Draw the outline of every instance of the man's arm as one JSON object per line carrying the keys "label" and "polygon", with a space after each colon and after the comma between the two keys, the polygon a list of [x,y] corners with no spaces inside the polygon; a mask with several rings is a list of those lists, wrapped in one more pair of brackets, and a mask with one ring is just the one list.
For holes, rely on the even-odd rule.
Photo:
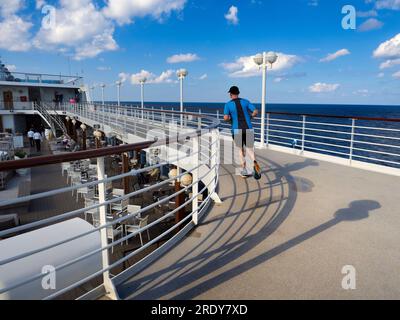
{"label": "man's arm", "polygon": [[248,109],[252,112],[251,117],[253,118],[257,116],[258,115],[258,111],[255,107],[250,101],[248,104]]}
{"label": "man's arm", "polygon": [[226,104],[224,108],[224,121],[229,122],[231,121],[231,118],[228,106],[228,104]]}

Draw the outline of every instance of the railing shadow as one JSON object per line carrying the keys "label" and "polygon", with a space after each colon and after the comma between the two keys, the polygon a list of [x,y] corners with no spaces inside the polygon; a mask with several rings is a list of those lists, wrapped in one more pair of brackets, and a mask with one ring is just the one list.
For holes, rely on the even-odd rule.
{"label": "railing shadow", "polygon": [[[371,200],[361,200],[350,203],[349,207],[338,210],[332,219],[310,230],[271,249],[263,254],[245,262],[223,273],[212,278],[173,297],[173,299],[192,299],[204,292],[241,274],[251,269],[296,246],[329,229],[342,222],[357,221],[369,218],[370,211],[378,209],[382,206],[377,201]],[[223,265],[229,261],[219,261]]]}
{"label": "railing shadow", "polygon": [[[237,259],[259,244],[276,231],[289,215],[293,208],[297,198],[294,178],[290,175],[290,170],[298,170],[309,165],[319,165],[309,160],[283,167],[265,158],[259,158],[263,163],[264,167],[274,167],[275,174],[281,178],[279,186],[276,180],[271,181],[268,175],[269,170],[263,173],[267,183],[262,180],[258,183],[258,188],[263,188],[266,184],[270,186],[267,199],[263,198],[262,192],[258,193],[256,203],[248,204],[249,200],[248,191],[241,207],[234,206],[235,212],[231,212],[236,199],[232,199],[230,206],[226,211],[226,215],[221,215],[217,217],[208,216],[202,224],[216,223],[213,229],[207,231],[207,235],[191,250],[183,255],[172,265],[142,277],[137,277],[119,286],[121,297],[137,299],[158,299],[188,285],[220,268],[225,267],[232,261]],[[207,281],[176,296],[177,299],[189,299],[196,296],[200,292],[205,291],[219,284]],[[239,240],[233,241],[235,234],[231,228],[250,227]],[[233,183],[233,194],[237,194],[237,188],[233,174],[226,170],[229,175],[225,183]],[[279,196],[273,195],[271,185],[278,185],[280,192]],[[231,232],[232,234],[217,248],[213,248],[215,244]],[[272,202],[277,206],[275,211],[267,215],[267,211]],[[202,246],[206,246],[194,258],[189,256]],[[257,220],[250,226],[246,226],[252,217]],[[224,282],[229,279],[230,272],[225,272]],[[293,187],[286,187],[288,195],[285,195],[285,183]],[[266,224],[259,226],[263,219],[267,219]],[[256,217],[256,209],[265,208],[260,214],[258,209]],[[245,180],[247,192],[250,186]],[[140,288],[145,288],[142,292],[138,292]],[[171,277],[165,276],[173,272]],[[257,228],[257,232],[250,234]],[[231,218],[228,223],[227,218]]]}

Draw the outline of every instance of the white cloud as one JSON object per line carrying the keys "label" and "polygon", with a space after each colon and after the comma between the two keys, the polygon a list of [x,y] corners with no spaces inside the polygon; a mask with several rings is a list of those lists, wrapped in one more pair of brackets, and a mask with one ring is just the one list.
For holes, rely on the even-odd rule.
{"label": "white cloud", "polygon": [[396,58],[400,58],[400,33],[394,37],[387,41],[379,45],[377,49],[373,52],[373,56],[376,58],[390,58],[388,59]]}
{"label": "white cloud", "polygon": [[328,54],[328,56],[320,60],[320,62],[329,62],[334,60],[342,56],[349,55],[350,53],[351,52],[347,49],[341,49],[334,53],[330,54]]}
{"label": "white cloud", "polygon": [[332,92],[336,91],[340,86],[339,84],[334,84],[320,83],[320,82],[314,84],[309,87],[309,91],[313,93],[317,93]]}
{"label": "white cloud", "polygon": [[365,89],[360,89],[358,90],[353,92],[353,94],[357,95],[361,95],[361,96],[365,97],[369,95],[369,90]]}
{"label": "white cloud", "polygon": [[17,15],[18,11],[24,7],[24,0],[1,0],[0,5],[0,49],[4,49],[10,51],[26,51],[31,48],[30,35],[30,30],[33,25],[31,22],[23,20],[20,16]]}
{"label": "white cloud", "polygon": [[207,74],[203,74],[203,75],[199,77],[199,80],[204,80],[208,78],[208,75]]}
{"label": "white cloud", "polygon": [[11,72],[13,72],[17,70],[17,67],[14,65],[5,65],[6,68]]}
{"label": "white cloud", "polygon": [[381,70],[393,67],[400,64],[400,58],[398,59],[388,60],[380,64],[380,68]]}
{"label": "white cloud", "polygon": [[23,6],[24,5],[24,1],[22,0],[1,0],[0,5],[0,15],[5,18],[9,17],[9,16],[14,14],[18,12]]}
{"label": "white cloud", "polygon": [[159,75],[158,76],[153,73],[150,72],[145,70],[141,70],[141,72],[134,74],[133,73],[130,77],[132,85],[133,84],[139,84],[141,79],[145,78],[147,79],[146,83],[151,84],[173,83],[174,83],[178,82],[173,78],[175,75],[175,71],[173,70],[168,70],[163,72]]}
{"label": "white cloud", "polygon": [[[254,59],[253,61],[254,56],[245,56],[237,59],[236,61],[227,63],[222,63],[221,65],[225,70],[229,72],[229,76],[235,78],[241,78],[252,77],[261,75],[258,65],[255,64]],[[274,63],[272,71],[278,71],[291,68],[302,60],[296,55],[290,55],[282,53],[277,53],[278,57],[277,61]]]}
{"label": "white cloud", "polygon": [[124,82],[125,82],[129,79],[130,75],[127,73],[122,72],[118,74],[119,78],[119,81]]}
{"label": "white cloud", "polygon": [[44,0],[36,0],[36,9],[41,9],[45,4],[46,6],[46,1]]}
{"label": "white cloud", "polygon": [[297,72],[293,73],[288,73],[280,74],[275,77],[274,82],[279,83],[283,81],[285,81],[291,79],[306,77],[308,75],[304,72]]}
{"label": "white cloud", "polygon": [[373,10],[368,10],[370,11],[357,11],[357,17],[363,18],[372,17],[377,17],[378,15],[377,11]]}
{"label": "white cloud", "polygon": [[96,70],[101,71],[110,71],[111,69],[111,67],[100,66],[96,68],[98,69]]}
{"label": "white cloud", "polygon": [[312,6],[317,7],[319,4],[319,0],[311,0],[308,2],[308,6]]}
{"label": "white cloud", "polygon": [[375,7],[378,9],[387,9],[396,10],[400,10],[400,0],[376,0]]}
{"label": "white cloud", "polygon": [[239,23],[238,14],[238,8],[234,6],[231,6],[227,14],[225,14],[225,19],[230,23],[236,25]]}
{"label": "white cloud", "polygon": [[392,76],[397,79],[400,79],[400,71],[397,72],[392,75]]}
{"label": "white cloud", "polygon": [[358,31],[364,32],[378,29],[382,28],[383,24],[384,23],[374,18],[371,18],[367,20],[358,27]]}
{"label": "white cloud", "polygon": [[57,8],[56,15],[56,23],[54,28],[41,28],[35,38],[34,43],[37,48],[49,50],[57,48],[67,48],[74,51],[74,58],[78,60],[95,57],[104,51],[112,51],[118,49],[118,45],[113,38],[114,27],[110,20],[105,18],[102,12],[98,10],[91,0],[77,0],[73,1],[65,0],[60,0],[60,8]]}
{"label": "white cloud", "polygon": [[197,54],[187,53],[189,54],[177,54],[167,58],[167,62],[171,64],[180,63],[186,63],[195,61],[200,59]]}
{"label": "white cloud", "polygon": [[104,9],[104,13],[106,16],[115,20],[120,24],[125,24],[132,23],[134,18],[139,17],[143,17],[149,15],[157,19],[161,19],[163,16],[168,15],[175,11],[179,12],[183,9],[186,3],[186,0],[107,0],[107,5]]}
{"label": "white cloud", "polygon": [[32,28],[33,24],[24,20],[15,14],[8,16],[1,21],[0,22],[0,49],[11,51],[26,51],[31,48],[30,33],[30,29]]}
{"label": "white cloud", "polygon": [[383,78],[385,75],[385,73],[381,72],[378,74],[378,78]]}

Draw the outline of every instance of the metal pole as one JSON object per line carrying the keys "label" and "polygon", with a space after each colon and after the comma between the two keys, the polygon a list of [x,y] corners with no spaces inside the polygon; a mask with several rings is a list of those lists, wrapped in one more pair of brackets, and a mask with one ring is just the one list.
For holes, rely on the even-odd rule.
{"label": "metal pole", "polygon": [[267,117],[266,130],[266,144],[267,148],[269,144],[269,135],[270,119],[270,115],[271,114],[267,113]]}
{"label": "metal pole", "polygon": [[183,107],[183,76],[181,76],[180,79],[180,110],[181,114],[180,118],[181,128],[183,125],[183,114],[184,110]]}
{"label": "metal pole", "polygon": [[105,103],[104,98],[104,86],[101,87],[102,91],[102,105],[104,106]]}
{"label": "metal pole", "polygon": [[[194,184],[193,183],[192,190],[192,196],[194,196],[194,199],[192,201],[192,220],[195,225],[198,225],[198,196],[197,194],[198,192],[199,168],[196,168],[196,169],[192,171],[192,180]],[[198,167],[199,163],[199,136],[195,136],[194,138],[193,136],[193,160],[192,158],[193,163],[192,163],[194,167]]]}
{"label": "metal pole", "polygon": [[266,102],[266,75],[267,69],[266,52],[264,52],[263,55],[263,59],[262,72],[263,70],[262,79],[262,93],[261,114],[261,147],[264,148],[265,146],[265,122]]}
{"label": "metal pole", "polygon": [[144,117],[143,109],[144,111],[144,83],[142,80],[141,85],[141,101],[142,117],[142,121]]}
{"label": "metal pole", "polygon": [[351,136],[350,147],[350,151],[349,160],[350,164],[352,164],[353,156],[354,141],[355,131],[355,119],[352,119],[351,130]]}
{"label": "metal pole", "polygon": [[[109,271],[103,271],[103,282],[107,295],[109,295],[115,299],[117,299],[117,295],[114,287],[111,281]],[[106,179],[105,172],[104,161],[104,157],[97,157],[97,163],[98,181]],[[98,186],[99,196],[99,203],[101,204],[106,201],[105,184],[101,182]],[[103,227],[100,231],[101,243],[102,249],[109,245],[108,244],[107,229]],[[106,217],[106,207],[102,205],[99,209],[100,221],[100,225],[104,226],[107,222]],[[103,269],[107,269],[109,266],[109,261],[108,250],[102,250],[102,265]]]}
{"label": "metal pole", "polygon": [[120,84],[118,84],[117,87],[117,94],[118,104],[118,108],[120,105]]}
{"label": "metal pole", "polygon": [[301,148],[302,153],[304,152],[305,144],[305,137],[306,121],[306,116],[302,116],[303,120],[302,118],[302,150]]}

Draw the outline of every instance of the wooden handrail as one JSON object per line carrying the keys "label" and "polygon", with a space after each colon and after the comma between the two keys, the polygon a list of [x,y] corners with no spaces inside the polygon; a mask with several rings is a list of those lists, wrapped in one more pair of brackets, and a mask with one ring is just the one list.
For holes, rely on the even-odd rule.
{"label": "wooden handrail", "polygon": [[108,147],[97,149],[65,153],[54,155],[41,156],[30,158],[17,160],[13,160],[0,162],[0,171],[14,170],[18,169],[35,167],[52,164],[75,161],[84,159],[88,159],[107,156],[111,155],[120,154],[127,152],[136,150],[136,152],[149,147],[156,142],[154,141],[146,141],[141,143],[131,144],[126,144],[118,146],[112,147]]}

